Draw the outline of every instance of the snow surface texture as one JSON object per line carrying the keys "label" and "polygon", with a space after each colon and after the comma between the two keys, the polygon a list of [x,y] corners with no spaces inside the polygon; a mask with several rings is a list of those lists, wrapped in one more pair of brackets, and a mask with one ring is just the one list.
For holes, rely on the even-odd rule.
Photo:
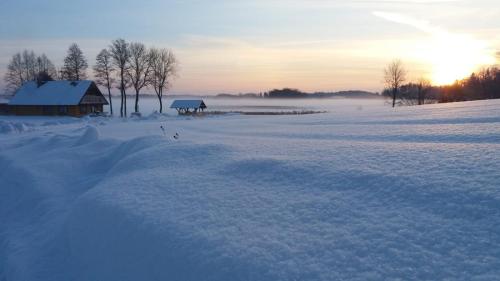
{"label": "snow surface texture", "polygon": [[[157,115],[124,121],[117,119],[28,118],[2,117],[7,125],[30,123],[32,130],[0,134],[0,280],[374,280],[498,280],[500,273],[500,101],[475,102],[393,109],[370,102],[339,101],[329,114],[301,116],[225,116],[200,119]],[[177,141],[171,138],[177,131],[180,137]],[[160,129],[160,124],[166,127],[167,136]]]}

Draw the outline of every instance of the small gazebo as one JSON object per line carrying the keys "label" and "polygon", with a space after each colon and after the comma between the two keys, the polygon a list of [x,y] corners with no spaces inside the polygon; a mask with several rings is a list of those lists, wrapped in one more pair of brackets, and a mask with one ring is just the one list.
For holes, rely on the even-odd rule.
{"label": "small gazebo", "polygon": [[176,109],[179,114],[182,115],[196,114],[200,111],[203,112],[207,107],[204,102],[203,100],[174,100],[170,108],[172,108]]}

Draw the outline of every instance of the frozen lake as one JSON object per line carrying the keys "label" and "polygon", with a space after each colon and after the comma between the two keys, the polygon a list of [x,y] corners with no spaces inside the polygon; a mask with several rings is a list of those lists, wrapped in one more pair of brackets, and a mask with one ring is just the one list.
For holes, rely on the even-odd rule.
{"label": "frozen lake", "polygon": [[[178,99],[204,99],[209,111],[278,111],[297,111],[306,110],[329,111],[334,110],[344,112],[349,112],[353,110],[361,110],[365,107],[380,107],[385,106],[385,101],[383,98],[377,99],[262,99],[252,98],[248,99],[238,98],[232,98],[228,99],[224,98],[205,97],[201,98],[197,97],[174,97],[166,96],[163,100],[163,108],[165,113],[176,114],[176,111],[169,108],[173,100]],[[141,96],[139,103],[139,108],[142,113],[146,115],[159,110],[158,98],[151,96]],[[127,97],[127,107],[129,113],[134,111],[135,97]],[[113,97],[113,104],[115,112],[119,112],[120,102],[120,97]],[[104,109],[109,112],[109,108]]]}

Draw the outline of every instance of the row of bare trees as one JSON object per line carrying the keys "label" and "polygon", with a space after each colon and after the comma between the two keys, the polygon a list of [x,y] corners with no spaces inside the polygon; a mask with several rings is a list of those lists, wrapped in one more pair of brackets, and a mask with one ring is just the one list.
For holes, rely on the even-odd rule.
{"label": "row of bare trees", "polygon": [[392,107],[395,107],[397,104],[402,105],[421,105],[435,102],[435,98],[431,97],[430,94],[432,87],[430,81],[427,79],[422,77],[416,82],[411,82],[407,84],[404,84],[407,80],[408,73],[401,60],[393,60],[384,70],[384,80],[386,87],[382,94],[391,98],[392,100]]}
{"label": "row of bare trees", "polygon": [[[132,87],[135,93],[135,103],[134,112],[139,113],[139,99],[141,90],[148,87],[153,89],[158,98],[160,114],[163,110],[162,98],[165,91],[170,87],[172,78],[177,74],[178,63],[174,53],[168,49],[147,48],[144,44],[137,42],[129,43],[122,39],[117,39],[112,41],[109,47],[100,51],[96,58],[96,62],[92,70],[97,84],[107,89],[110,105],[110,113],[113,114],[113,110],[111,90],[116,87],[120,92],[121,101],[120,108],[120,116],[127,116],[127,97],[126,90]],[[64,80],[82,80],[87,79],[87,73],[88,63],[80,47],[76,44],[72,44],[68,49],[63,65],[59,71],[45,54],[37,55],[32,51],[26,50],[14,55],[9,63],[5,77],[6,87],[7,92],[13,93],[27,81],[47,81],[59,79]]]}
{"label": "row of bare trees", "polygon": [[39,79],[46,79],[49,77],[53,77],[57,76],[57,71],[53,63],[49,60],[45,54],[37,55],[32,51],[24,50],[25,51],[14,54],[7,67],[7,71],[5,75],[6,91],[12,93],[16,91],[22,84],[28,81],[35,81]]}
{"label": "row of bare trees", "polygon": [[87,62],[81,51],[77,44],[73,44],[68,48],[68,53],[64,60],[64,66],[58,71],[50,59],[44,54],[38,55],[33,51],[25,50],[21,52],[14,54],[7,67],[7,71],[4,78],[6,85],[6,91],[9,93],[13,93],[26,82],[31,81],[45,81],[57,79],[77,80],[86,79],[86,74]]}
{"label": "row of bare trees", "polygon": [[395,60],[388,65],[384,71],[384,81],[387,88],[383,91],[383,95],[391,98],[393,107],[396,105],[420,105],[439,102],[439,103],[476,100],[493,99],[500,98],[500,69],[496,66],[486,67],[470,75],[470,77],[455,81],[452,85],[438,86],[432,86],[428,79],[422,78],[415,82],[404,83],[407,81],[407,71],[400,60]]}
{"label": "row of bare trees", "polygon": [[[96,56],[96,63],[94,67],[94,75],[98,84],[107,88],[110,99],[111,101],[111,90],[115,84],[120,91],[121,100],[120,111],[120,116],[127,116],[127,100],[126,89],[133,88],[135,95],[135,101],[134,112],[139,113],[139,99],[141,90],[147,87],[153,88],[158,98],[161,114],[163,110],[162,100],[164,91],[168,89],[172,78],[176,75],[178,63],[176,58],[172,51],[168,49],[147,48],[144,44],[136,42],[129,43],[122,39],[118,39],[113,41],[108,49],[104,49]],[[110,104],[111,112],[112,113],[112,104]]]}

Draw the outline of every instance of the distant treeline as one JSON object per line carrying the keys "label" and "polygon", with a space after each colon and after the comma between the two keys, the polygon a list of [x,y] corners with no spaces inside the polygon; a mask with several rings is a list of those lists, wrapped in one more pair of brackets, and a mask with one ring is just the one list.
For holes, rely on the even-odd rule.
{"label": "distant treeline", "polygon": [[500,98],[500,69],[496,67],[490,67],[482,70],[477,73],[473,73],[469,78],[460,81],[456,81],[453,85],[438,88],[438,98],[439,102],[446,102],[467,101],[474,100],[493,99]]}
{"label": "distant treeline", "polygon": [[287,88],[281,89],[275,89],[268,92],[260,93],[248,93],[235,95],[231,94],[220,94],[216,97],[227,98],[333,98],[337,97],[350,98],[376,98],[381,96],[377,93],[375,93],[364,91],[350,91],[328,92],[319,92],[311,93],[303,92],[297,89]]}
{"label": "distant treeline", "polygon": [[[494,66],[483,69],[476,73],[472,73],[470,77],[457,81],[451,85],[441,86],[432,86],[429,81],[424,81],[414,82],[402,85],[397,89],[396,104],[403,105],[412,105],[434,103],[440,103],[466,101],[490,99],[500,98],[500,69]],[[381,93],[384,96],[392,99],[394,94],[394,88],[389,87]]]}

